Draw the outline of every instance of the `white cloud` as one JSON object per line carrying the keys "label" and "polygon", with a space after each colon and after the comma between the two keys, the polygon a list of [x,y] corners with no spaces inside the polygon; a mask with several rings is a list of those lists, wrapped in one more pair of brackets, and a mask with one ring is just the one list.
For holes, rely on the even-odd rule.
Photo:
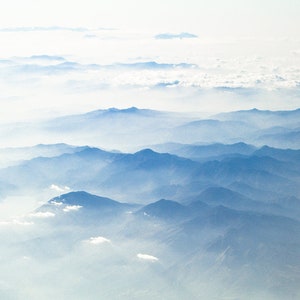
{"label": "white cloud", "polygon": [[55,206],[60,206],[64,204],[62,202],[58,202],[53,200],[54,201],[49,202]]}
{"label": "white cloud", "polygon": [[12,219],[14,220],[6,221],[0,221],[0,226],[3,225],[11,225],[26,226],[32,225],[34,224],[33,222],[29,222],[16,219]]}
{"label": "white cloud", "polygon": [[137,253],[137,258],[141,260],[149,261],[154,262],[158,261],[158,258],[154,256],[146,254],[143,254],[139,253],[138,255]]}
{"label": "white cloud", "polygon": [[63,210],[64,212],[77,211],[83,207],[79,205],[67,205]]}
{"label": "white cloud", "polygon": [[64,187],[53,184],[51,184],[51,186],[49,188],[52,190],[59,192],[66,192],[70,191],[70,188],[67,186],[62,186]]}
{"label": "white cloud", "polygon": [[89,239],[89,243],[96,245],[99,244],[108,243],[112,242],[110,240],[104,237],[100,236],[96,237],[92,237]]}
{"label": "white cloud", "polygon": [[36,213],[32,213],[28,216],[30,217],[39,218],[50,218],[55,216],[55,214],[51,212],[37,212]]}
{"label": "white cloud", "polygon": [[[238,98],[227,104],[227,110],[248,109],[258,105],[250,101],[245,101],[239,96],[243,89],[270,91],[299,89],[300,56],[290,54],[300,49],[300,41],[261,40],[257,39],[252,40],[223,38],[214,40],[199,36],[199,39],[176,40],[154,40],[152,34],[148,36],[116,30],[113,39],[101,39],[103,32],[95,31],[100,39],[82,39],[82,34],[78,35],[68,31],[15,33],[5,33],[0,31],[0,38],[6,41],[1,49],[2,56],[0,60],[0,74],[1,96],[0,121],[30,120],[83,112],[100,108],[137,106],[155,109],[185,111],[204,110],[222,110],[223,97]],[[297,98],[280,96],[281,100],[269,101],[263,95],[258,104],[260,109],[291,109],[300,106]],[[60,193],[66,192],[64,187],[54,184],[51,189]],[[61,53],[61,48],[56,40],[61,40],[68,55]],[[31,45],[37,39],[41,41],[33,51]],[[210,97],[210,93],[215,93],[214,88],[222,93]],[[214,102],[202,96],[205,92]],[[101,46],[102,52],[96,51]],[[257,46],[253,53],[253,45]],[[34,86],[35,94],[31,93]],[[8,35],[15,38],[8,39]],[[188,65],[179,65],[184,62]]]}

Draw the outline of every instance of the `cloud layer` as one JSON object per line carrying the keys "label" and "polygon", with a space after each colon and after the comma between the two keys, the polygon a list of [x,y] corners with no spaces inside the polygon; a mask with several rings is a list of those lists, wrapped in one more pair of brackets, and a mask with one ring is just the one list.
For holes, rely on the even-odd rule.
{"label": "cloud layer", "polygon": [[[99,108],[135,106],[166,110],[189,111],[199,110],[203,111],[224,110],[248,109],[255,106],[262,109],[286,109],[295,108],[299,94],[300,58],[299,52],[300,42],[292,39],[275,39],[263,40],[247,38],[242,39],[232,38],[209,39],[205,37],[193,38],[172,38],[186,36],[187,33],[167,35],[168,39],[154,39],[152,33],[143,33],[117,30],[87,29],[68,30],[64,27],[26,27],[11,31],[0,31],[0,36],[4,41],[0,63],[1,108],[0,116],[2,121],[45,118],[51,116],[86,111]],[[86,38],[87,34],[94,38]],[[35,44],[35,49],[29,46]]]}

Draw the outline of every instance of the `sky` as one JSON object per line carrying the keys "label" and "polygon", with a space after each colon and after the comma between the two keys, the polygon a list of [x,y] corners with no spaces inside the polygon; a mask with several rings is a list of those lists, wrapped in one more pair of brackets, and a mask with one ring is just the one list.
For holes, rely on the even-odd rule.
{"label": "sky", "polygon": [[[216,112],[250,108],[271,109],[293,109],[299,107],[300,65],[300,1],[294,0],[214,0],[208,1],[194,0],[176,1],[112,0],[108,1],[94,0],[77,1],[39,0],[11,0],[2,5],[0,13],[0,122],[29,120],[113,107],[124,108],[134,106],[145,108],[179,111]],[[156,35],[166,33],[177,35],[185,32],[198,36],[194,38],[156,39]],[[144,63],[139,69],[134,63]]]}
{"label": "sky", "polygon": [[299,36],[300,26],[299,16],[300,4],[299,0],[212,0],[208,1],[198,0],[173,1],[169,0],[160,1],[156,0],[149,1],[141,0],[112,0],[108,1],[98,0],[72,1],[66,0],[62,1],[56,0],[29,0],[25,1],[13,0],[2,4],[0,15],[0,27],[35,26],[50,26],[54,25],[92,27],[115,27],[123,29],[132,29],[172,31],[194,31],[202,36],[258,36]]}

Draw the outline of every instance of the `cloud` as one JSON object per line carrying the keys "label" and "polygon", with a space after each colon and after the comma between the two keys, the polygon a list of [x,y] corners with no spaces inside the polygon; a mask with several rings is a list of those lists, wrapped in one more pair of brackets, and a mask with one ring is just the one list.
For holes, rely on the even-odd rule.
{"label": "cloud", "polygon": [[[228,105],[226,110],[230,110],[251,108],[259,104],[258,108],[286,109],[296,107],[299,93],[299,56],[282,55],[282,45],[275,41],[266,43],[253,54],[250,50],[249,43],[260,45],[257,40],[245,41],[228,39],[214,40],[191,39],[184,42],[178,40],[154,40],[152,34],[139,34],[115,31],[116,39],[110,40],[101,40],[106,33],[92,31],[79,34],[71,32],[43,32],[30,34],[16,33],[12,35],[19,43],[17,48],[8,38],[0,61],[1,109],[0,120],[24,120],[32,118],[38,119],[114,106],[119,107],[136,106],[162,110],[191,111],[219,111],[223,110],[223,103]],[[275,91],[282,94],[273,101],[273,95],[266,97],[261,92]],[[31,46],[37,38],[41,41],[38,48],[33,51]],[[285,46],[288,50],[297,50],[296,45],[288,42]],[[84,34],[95,34],[100,38],[83,39]],[[64,47],[59,47],[55,42],[57,38],[62,39]],[[0,32],[4,39],[11,34]],[[101,46],[104,53],[97,51]],[[28,45],[23,50],[22,45]],[[242,100],[241,95],[247,97]],[[289,54],[293,51],[285,51]],[[217,102],[221,103],[222,107]]]}
{"label": "cloud", "polygon": [[52,200],[54,201],[52,201],[49,203],[55,206],[59,206],[63,205],[63,202],[59,202]]}
{"label": "cloud", "polygon": [[0,69],[7,75],[4,77],[0,76],[0,80],[3,80],[7,82],[15,78],[19,80],[23,78],[22,76],[25,76],[24,81],[25,79],[29,80],[27,75],[29,75],[37,80],[37,79],[41,80],[41,75],[48,77],[49,75],[56,76],[61,76],[65,74],[67,75],[71,72],[84,72],[96,70],[102,66],[95,64],[83,64],[73,61],[67,61],[63,56],[40,54],[42,55],[34,55],[27,57],[13,57],[9,59],[4,59],[0,60]]}
{"label": "cloud", "polygon": [[[74,94],[107,90],[111,88],[157,88],[161,89],[173,87],[209,89],[234,89],[238,90],[247,89],[260,89],[297,88],[298,84],[299,70],[288,65],[272,67],[267,65],[262,57],[258,61],[256,57],[244,61],[239,58],[216,59],[209,62],[201,60],[197,57],[191,57],[188,62],[174,57],[174,63],[162,59],[130,62],[122,62],[106,64],[94,63],[85,63],[66,60],[63,56],[40,54],[27,57],[16,57],[0,60],[0,67],[4,75],[1,79],[4,86],[13,87],[16,92],[16,80],[18,84],[24,82],[24,87],[28,85],[29,79],[45,87],[57,90],[62,88]],[[22,93],[22,100],[25,94]]]}
{"label": "cloud", "polygon": [[151,255],[145,254],[143,254],[139,253],[138,255],[137,253],[137,258],[141,260],[155,262],[159,260],[157,257]]}
{"label": "cloud", "polygon": [[50,218],[55,216],[55,214],[51,212],[37,212],[29,214],[29,217],[40,218]]}
{"label": "cloud", "polygon": [[100,236],[96,237],[92,237],[89,239],[89,243],[92,244],[96,245],[106,243],[108,243],[112,242],[108,239],[104,237]]}
{"label": "cloud", "polygon": [[167,69],[186,68],[195,68],[198,66],[194,64],[184,63],[171,64],[169,63],[158,63],[155,61],[143,61],[145,62],[125,63],[118,63],[110,65],[104,66],[103,67],[109,68],[124,69],[122,68],[133,69],[138,69],[136,70],[143,69],[155,70],[158,69]]}
{"label": "cloud", "polygon": [[53,184],[50,185],[52,186],[48,187],[52,190],[59,192],[66,192],[70,191],[70,188],[67,186],[63,186],[63,187]]}
{"label": "cloud", "polygon": [[197,35],[186,32],[181,32],[183,33],[175,34],[169,33],[165,33],[159,34],[155,36],[155,39],[179,39],[194,38],[198,38],[198,36]]}
{"label": "cloud", "polygon": [[79,205],[68,205],[62,210],[65,212],[77,211],[83,207]]}
{"label": "cloud", "polygon": [[54,64],[39,64],[35,62],[34,63],[26,64],[19,64],[11,67],[7,69],[14,72],[20,72],[24,73],[33,74],[52,75],[56,75],[65,74],[69,72],[80,71],[85,71],[96,68],[100,68],[96,65],[83,65],[75,62],[69,61],[65,61],[65,62]]}
{"label": "cloud", "polygon": [[14,220],[6,221],[0,221],[0,226],[3,225],[12,225],[25,226],[34,225],[34,223],[33,222],[29,222],[16,219],[12,219]]}
{"label": "cloud", "polygon": [[29,59],[36,60],[45,60],[54,61],[52,60],[59,61],[65,61],[65,58],[61,56],[48,55],[42,54],[44,55],[33,55],[29,57]]}

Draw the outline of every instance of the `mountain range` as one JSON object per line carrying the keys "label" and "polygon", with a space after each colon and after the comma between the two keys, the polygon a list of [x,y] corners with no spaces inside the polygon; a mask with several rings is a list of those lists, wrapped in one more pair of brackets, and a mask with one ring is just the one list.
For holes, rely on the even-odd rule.
{"label": "mountain range", "polygon": [[[205,192],[200,199],[184,205],[174,201],[164,199],[145,205],[131,205],[80,191],[61,195],[52,199],[33,213],[24,217],[27,221],[34,220],[35,234],[40,238],[29,237],[22,246],[28,256],[36,255],[35,259],[44,261],[61,259],[73,260],[73,254],[80,255],[79,259],[83,263],[101,263],[102,270],[106,272],[107,279],[103,282],[124,280],[122,270],[126,269],[125,275],[131,268],[144,282],[146,274],[160,278],[159,290],[165,285],[170,286],[171,282],[180,284],[180,293],[175,299],[188,296],[197,299],[199,292],[199,282],[208,285],[200,292],[212,298],[212,286],[208,274],[215,275],[214,284],[218,284],[217,297],[224,295],[238,295],[246,299],[250,292],[258,298],[264,295],[269,299],[280,299],[283,293],[293,298],[297,289],[296,280],[300,278],[297,271],[299,267],[299,238],[300,222],[294,219],[274,214],[256,212],[252,207],[251,211],[226,207],[219,202],[230,203],[230,198],[218,201],[210,201],[211,191]],[[127,281],[117,294],[131,288],[138,279],[134,276],[132,281]],[[140,265],[134,259],[141,249],[146,252],[144,262]],[[156,289],[147,291],[144,297],[149,299]],[[90,293],[93,299],[101,292],[97,289]],[[75,264],[73,272],[78,272],[82,264]],[[230,206],[234,207],[238,200],[232,199]],[[137,291],[132,291],[133,298],[137,297]],[[60,245],[54,244],[54,241],[60,241]],[[171,296],[163,289],[165,295]],[[259,285],[260,280],[265,285]]]}
{"label": "mountain range", "polygon": [[[204,119],[195,114],[164,112],[132,107],[127,109],[98,110],[83,114],[60,117],[42,122],[2,126],[0,134],[4,136],[8,131],[27,138],[31,132],[33,137],[44,143],[31,146],[1,148],[0,188],[1,206],[4,210],[10,203],[13,217],[0,220],[0,236],[2,243],[0,259],[4,277],[0,281],[0,296],[4,299],[58,299],[63,295],[64,299],[234,299],[299,299],[300,243],[300,164],[299,140],[289,138],[299,127],[299,111],[261,111],[257,109],[220,114]],[[18,206],[27,207],[26,213],[16,216]]]}

